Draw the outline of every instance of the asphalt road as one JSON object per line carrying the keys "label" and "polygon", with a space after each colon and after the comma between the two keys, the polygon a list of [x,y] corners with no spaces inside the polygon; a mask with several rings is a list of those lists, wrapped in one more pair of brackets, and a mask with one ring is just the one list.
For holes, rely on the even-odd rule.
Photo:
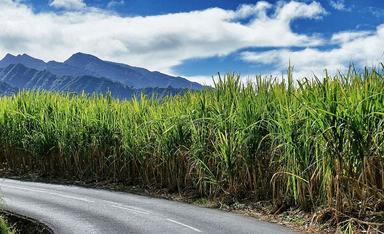
{"label": "asphalt road", "polygon": [[55,233],[101,233],[105,234],[114,233],[237,233],[295,233],[289,229],[252,218],[213,209],[204,208],[182,203],[119,192],[70,186],[28,182],[6,179],[0,179],[1,196],[6,210],[30,217],[40,221],[52,228]]}

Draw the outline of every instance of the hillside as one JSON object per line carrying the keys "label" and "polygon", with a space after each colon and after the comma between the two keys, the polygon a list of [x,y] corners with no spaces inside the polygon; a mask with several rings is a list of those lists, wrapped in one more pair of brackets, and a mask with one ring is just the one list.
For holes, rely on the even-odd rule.
{"label": "hillside", "polygon": [[17,88],[13,87],[8,84],[4,82],[0,81],[0,96],[7,95],[7,96],[10,95],[15,94],[17,92]]}

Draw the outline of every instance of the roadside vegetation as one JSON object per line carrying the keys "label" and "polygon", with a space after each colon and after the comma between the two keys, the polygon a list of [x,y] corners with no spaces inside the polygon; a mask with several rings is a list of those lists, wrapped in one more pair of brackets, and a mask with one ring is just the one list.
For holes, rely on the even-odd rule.
{"label": "roadside vegetation", "polygon": [[313,221],[327,221],[347,232],[359,229],[374,231],[383,230],[384,216],[384,71],[372,69],[357,73],[352,67],[348,73],[330,77],[304,79],[295,83],[289,70],[287,81],[281,82],[268,78],[257,77],[253,83],[242,85],[239,76],[232,74],[219,78],[214,88],[159,100],[142,97],[138,100],[119,101],[106,96],[94,96],[62,94],[43,92],[22,92],[17,95],[0,99],[0,160],[3,168],[17,175],[22,175],[34,173],[42,177],[63,178],[85,181],[107,181],[129,185],[152,186],[178,192],[192,191],[200,197],[223,201],[233,201],[248,198],[258,201],[273,200],[277,212],[293,207],[316,214]]}
{"label": "roadside vegetation", "polygon": [[4,218],[0,216],[0,233],[3,234],[11,234],[15,233],[10,227],[8,223]]}

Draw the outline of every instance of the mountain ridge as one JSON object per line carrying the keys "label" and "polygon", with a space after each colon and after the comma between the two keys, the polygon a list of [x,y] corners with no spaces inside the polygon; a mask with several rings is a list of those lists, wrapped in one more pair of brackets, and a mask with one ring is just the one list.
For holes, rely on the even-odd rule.
{"label": "mountain ridge", "polygon": [[63,62],[58,62],[54,61],[44,62],[43,60],[37,59],[25,54],[15,56],[8,53],[0,62],[0,68],[5,68],[13,64],[21,64],[30,68],[42,71],[46,70],[55,75],[60,76],[74,76],[72,77],[83,76],[102,77],[110,80],[119,82],[130,87],[139,89],[146,88],[166,88],[170,87],[178,89],[186,89],[199,90],[205,87],[198,83],[190,81],[182,77],[171,76],[157,71],[150,71],[144,68],[131,66],[126,64],[107,61],[101,59],[93,55],[78,52],[69,57],[68,59]]}
{"label": "mountain ridge", "polygon": [[[42,90],[58,92],[70,92],[79,94],[83,92],[90,94],[100,94],[104,95],[110,93],[112,97],[120,99],[130,99],[134,97],[138,97],[142,94],[149,96],[156,95],[159,99],[166,95],[174,95],[185,92],[185,90],[169,88],[156,88],[134,89],[119,82],[112,81],[102,77],[94,77],[86,75],[73,77],[71,76],[58,76],[46,70],[42,71],[27,67],[22,64],[12,64],[7,67],[0,69],[0,94],[9,95],[16,93],[19,90]],[[4,87],[4,92],[2,89],[2,84]]]}
{"label": "mountain ridge", "polygon": [[0,68],[4,68],[12,64],[17,64],[19,63],[24,65],[35,69],[40,70],[44,69],[45,65],[45,63],[43,60],[37,59],[33,57],[26,54],[13,55],[9,53],[8,52],[2,60],[0,60]]}

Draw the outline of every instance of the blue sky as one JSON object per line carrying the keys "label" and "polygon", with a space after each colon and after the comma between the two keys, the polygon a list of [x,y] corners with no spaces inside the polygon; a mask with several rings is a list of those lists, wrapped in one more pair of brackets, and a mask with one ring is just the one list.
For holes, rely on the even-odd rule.
{"label": "blue sky", "polygon": [[247,76],[253,76],[257,74],[278,74],[285,70],[289,62],[293,64],[298,75],[305,76],[321,73],[324,68],[334,71],[346,69],[351,62],[358,66],[375,66],[384,60],[384,1],[371,0],[265,1],[205,0],[182,1],[178,0],[40,0],[0,0],[0,28],[0,56],[10,53],[25,53],[47,60],[63,61],[73,53],[80,51],[93,54],[102,58],[187,77],[192,80],[206,83],[210,83],[210,77],[218,72],[237,72]]}

